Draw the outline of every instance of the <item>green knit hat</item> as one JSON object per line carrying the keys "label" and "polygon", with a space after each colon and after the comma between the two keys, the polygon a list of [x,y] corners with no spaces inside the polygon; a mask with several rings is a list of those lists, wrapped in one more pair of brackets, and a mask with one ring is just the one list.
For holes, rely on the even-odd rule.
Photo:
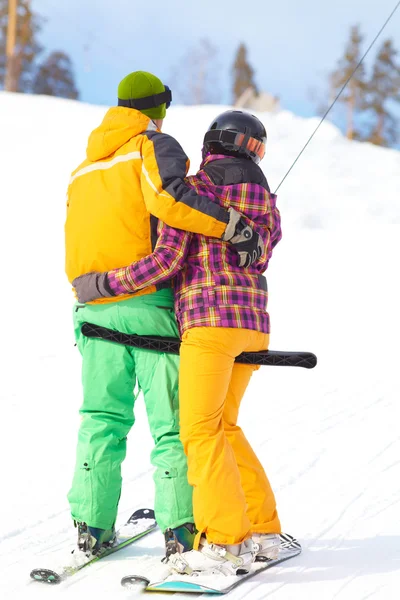
{"label": "green knit hat", "polygon": [[[142,71],[136,71],[126,76],[120,83],[118,87],[118,99],[124,101],[132,99],[138,99],[156,95],[165,91],[165,87],[159,78],[150,73]],[[166,102],[151,108],[138,109],[138,110],[152,119],[163,119],[166,115]],[[119,105],[123,104],[119,102]]]}

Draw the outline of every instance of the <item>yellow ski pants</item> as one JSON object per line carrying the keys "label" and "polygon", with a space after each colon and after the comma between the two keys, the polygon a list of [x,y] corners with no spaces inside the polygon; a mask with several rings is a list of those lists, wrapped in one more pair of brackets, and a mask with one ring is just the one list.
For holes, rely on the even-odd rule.
{"label": "yellow ski pants", "polygon": [[277,533],[281,531],[274,494],[263,468],[237,422],[240,404],[253,372],[260,367],[235,363],[234,358],[244,351],[267,350],[270,336],[253,330],[215,327],[199,327],[187,330],[183,335],[180,353],[180,377],[179,382],[181,439],[188,459],[188,479],[193,488],[193,501],[194,519],[199,532],[195,545],[197,549],[201,534],[205,533],[208,541],[220,544],[239,544],[254,532],[265,533]]}

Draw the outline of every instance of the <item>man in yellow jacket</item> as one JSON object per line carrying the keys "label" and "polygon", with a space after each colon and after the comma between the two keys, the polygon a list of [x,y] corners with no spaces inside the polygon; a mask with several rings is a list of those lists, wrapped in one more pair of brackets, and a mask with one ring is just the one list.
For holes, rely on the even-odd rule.
{"label": "man in yellow jacket", "polygon": [[[177,549],[189,550],[194,536],[191,489],[187,481],[187,466],[179,435],[178,388],[178,357],[135,349],[82,336],[81,325],[86,321],[127,333],[178,337],[172,291],[168,284],[148,287],[136,294],[116,297],[108,292],[106,279],[96,279],[103,298],[87,304],[75,304],[74,323],[77,343],[83,359],[82,376],[84,401],[80,411],[82,418],[79,432],[75,473],[69,496],[72,516],[78,527],[78,549],[95,553],[105,544],[112,542],[121,488],[121,464],[125,457],[127,435],[134,422],[134,386],[143,391],[150,429],[155,445],[151,457],[154,467],[156,519],[168,542],[175,541]],[[134,72],[121,81],[118,90],[118,106],[109,109],[100,125],[89,137],[86,159],[72,174],[68,190],[66,226],[66,272],[70,282],[89,271],[105,272],[131,263],[151,254],[156,243],[158,218],[173,227],[230,241],[238,253],[238,264],[249,264],[261,256],[263,247],[262,239],[233,208],[227,210],[183,183],[190,162],[175,138],[161,132],[161,126],[171,99],[171,92],[156,76],[145,72]]]}

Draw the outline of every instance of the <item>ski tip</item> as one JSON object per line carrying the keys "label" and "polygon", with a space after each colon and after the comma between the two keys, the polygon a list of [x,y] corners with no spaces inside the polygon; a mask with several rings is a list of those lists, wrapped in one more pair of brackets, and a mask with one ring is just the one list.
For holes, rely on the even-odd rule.
{"label": "ski tip", "polygon": [[121,585],[126,588],[130,588],[135,587],[139,585],[146,587],[150,584],[150,580],[142,576],[138,576],[132,575],[130,576],[124,576],[121,580]]}
{"label": "ski tip", "polygon": [[301,551],[302,549],[300,542],[294,537],[292,535],[285,533],[281,533],[280,535],[281,545],[281,549],[296,549]]}
{"label": "ski tip", "polygon": [[51,570],[47,569],[35,569],[30,572],[30,577],[32,580],[49,584],[57,584],[61,582],[61,578],[59,574]]}
{"label": "ski tip", "polygon": [[146,508],[142,508],[135,511],[130,517],[128,522],[130,522],[141,519],[150,519],[155,520],[155,514],[153,509]]}

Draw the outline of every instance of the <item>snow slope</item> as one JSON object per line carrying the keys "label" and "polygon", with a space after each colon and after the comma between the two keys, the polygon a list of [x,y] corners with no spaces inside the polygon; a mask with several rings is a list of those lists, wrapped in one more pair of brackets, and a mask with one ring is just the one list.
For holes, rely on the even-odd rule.
{"label": "snow slope", "polygon": [[[271,348],[313,350],[319,358],[316,370],[264,367],[254,376],[243,405],[240,421],[263,461],[276,492],[283,528],[300,539],[305,550],[301,556],[254,579],[230,594],[228,599],[321,600],[391,600],[399,597],[400,575],[400,462],[398,349],[400,336],[398,263],[400,258],[400,153],[345,140],[333,125],[324,124],[278,193],[285,237],[277,248],[269,269],[270,307],[273,328]],[[0,499],[0,598],[8,600],[58,596],[77,599],[97,597],[127,598],[127,593],[118,585],[121,576],[137,569],[130,559],[158,556],[163,541],[157,532],[120,554],[103,561],[55,589],[29,582],[29,569],[45,564],[45,557],[75,541],[65,496],[72,476],[80,400],[80,358],[74,345],[71,323],[72,294],[63,272],[63,226],[65,214],[65,191],[70,172],[83,158],[88,133],[101,119],[106,109],[68,101],[0,93],[1,217],[0,221],[1,311],[1,384],[0,388],[2,480]],[[139,506],[152,505],[153,494],[149,456],[151,442],[141,401],[137,401],[137,424],[131,433],[120,508],[121,520]],[[274,190],[318,122],[283,113],[262,116],[269,133],[268,151],[263,167]],[[199,163],[202,134],[221,107],[176,107],[170,109],[164,130],[177,136],[192,160],[192,172]]]}

